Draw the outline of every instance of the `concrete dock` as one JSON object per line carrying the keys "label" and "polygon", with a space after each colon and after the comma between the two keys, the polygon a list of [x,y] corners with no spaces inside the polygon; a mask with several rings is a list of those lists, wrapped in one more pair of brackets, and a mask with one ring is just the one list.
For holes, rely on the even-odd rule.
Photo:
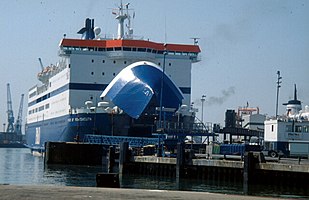
{"label": "concrete dock", "polygon": [[162,190],[153,190],[131,189],[98,188],[92,187],[80,187],[58,186],[45,186],[21,185],[23,186],[15,185],[0,185],[0,199],[18,200],[22,199],[24,200],[35,199],[39,200],[42,199],[46,200],[51,199],[63,200],[72,199],[94,199],[92,200],[100,199],[100,200],[104,199],[113,200],[124,199],[128,200],[132,199],[136,200],[138,199],[147,200],[167,199],[188,200],[186,199],[195,200],[223,200],[227,199],[232,200],[266,200],[279,199],[277,198],[263,197],[249,196],[222,194],[218,194],[203,192],[172,191]]}

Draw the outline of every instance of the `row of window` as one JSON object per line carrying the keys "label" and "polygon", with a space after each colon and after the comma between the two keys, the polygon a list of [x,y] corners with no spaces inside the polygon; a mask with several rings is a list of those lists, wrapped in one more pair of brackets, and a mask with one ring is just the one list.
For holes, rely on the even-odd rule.
{"label": "row of window", "polygon": [[35,91],[33,92],[29,95],[29,98],[33,98],[32,97],[36,96],[37,92]]}
{"label": "row of window", "polygon": [[47,94],[41,97],[36,100],[36,103],[38,103],[49,98],[50,98],[50,93]]}
{"label": "row of window", "polygon": [[49,103],[47,104],[44,106],[44,105],[37,108],[35,108],[31,110],[29,110],[29,115],[42,111],[45,109],[49,109],[50,105]]}
{"label": "row of window", "polygon": [[[140,52],[144,52],[158,54],[164,54],[164,50],[157,50],[149,48],[145,48],[129,47],[111,47],[107,48],[91,47],[78,47],[64,46],[62,48],[65,52],[66,50],[85,51],[98,51],[102,52],[119,51],[127,51]],[[170,51],[165,52],[169,55],[181,55],[192,56],[196,56],[199,54],[194,52],[189,52],[171,51]]]}
{"label": "row of window", "polygon": [[[102,72],[102,76],[106,75],[104,74],[106,73]],[[91,72],[91,75],[94,75],[94,72]],[[117,73],[113,73],[113,76],[117,75],[115,74]]]}
{"label": "row of window", "polygon": [[[95,60],[93,59],[91,61],[93,64]],[[122,62],[125,64],[127,64],[127,61]],[[105,63],[105,60],[102,60],[102,63]],[[114,60],[113,63],[116,64],[116,60]]]}
{"label": "row of window", "polygon": [[[96,61],[93,59],[90,61],[93,63]],[[115,65],[117,63],[115,59],[113,62]],[[127,61],[125,61],[122,63],[126,65],[127,63]],[[173,64],[169,63],[168,66],[171,66]],[[105,60],[102,60],[102,63],[105,63]],[[161,64],[159,61],[158,65],[160,66]],[[69,67],[70,69],[70,66]]]}
{"label": "row of window", "polygon": [[[93,59],[90,61],[93,63],[96,61]],[[115,59],[113,62],[115,65],[117,63]],[[105,74],[105,72],[102,72],[102,76],[106,75]],[[172,66],[172,64],[170,63],[168,63],[168,66]],[[125,64],[127,64],[127,61],[122,62]],[[161,66],[161,64],[159,61],[158,66]],[[102,63],[105,63],[105,60],[102,60]],[[94,72],[91,72],[91,75],[94,75]],[[113,77],[114,76],[117,74],[113,73]]]}
{"label": "row of window", "polygon": [[309,133],[309,126],[296,125],[295,124],[294,129],[293,131],[293,126],[291,125],[286,125],[286,132],[302,132]]}

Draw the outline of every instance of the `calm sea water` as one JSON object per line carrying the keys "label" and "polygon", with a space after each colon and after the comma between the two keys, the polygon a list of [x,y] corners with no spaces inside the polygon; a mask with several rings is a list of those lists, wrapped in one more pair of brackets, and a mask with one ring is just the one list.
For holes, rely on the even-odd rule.
{"label": "calm sea water", "polygon": [[[46,185],[69,186],[96,187],[96,182],[95,178],[97,173],[106,171],[102,166],[74,166],[58,165],[44,166],[44,161],[43,157],[32,156],[29,149],[0,148],[0,184],[25,185]],[[149,176],[133,176],[123,176],[121,183],[121,188],[159,189],[157,190],[177,190],[196,191],[222,193],[235,194],[243,194],[242,188],[242,184],[209,181],[183,180],[178,184],[176,183],[175,179]],[[293,198],[309,198],[308,191],[303,191],[298,188],[285,188],[256,186],[250,193],[254,195]]]}

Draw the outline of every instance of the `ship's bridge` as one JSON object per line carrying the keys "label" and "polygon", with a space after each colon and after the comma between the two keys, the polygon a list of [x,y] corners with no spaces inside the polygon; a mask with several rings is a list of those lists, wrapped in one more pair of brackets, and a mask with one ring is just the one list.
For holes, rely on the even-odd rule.
{"label": "ship's bridge", "polygon": [[159,43],[143,40],[126,40],[122,39],[112,40],[91,40],[73,39],[69,39],[63,38],[60,43],[60,50],[59,55],[65,55],[70,54],[74,51],[81,51],[110,52],[110,56],[119,56],[119,54],[114,54],[111,52],[142,52],[150,54],[154,56],[159,55],[163,55],[165,51],[167,55],[181,56],[185,56],[189,58],[192,62],[196,62],[200,61],[200,57],[198,55],[201,51],[198,45],[176,44],[167,44]]}

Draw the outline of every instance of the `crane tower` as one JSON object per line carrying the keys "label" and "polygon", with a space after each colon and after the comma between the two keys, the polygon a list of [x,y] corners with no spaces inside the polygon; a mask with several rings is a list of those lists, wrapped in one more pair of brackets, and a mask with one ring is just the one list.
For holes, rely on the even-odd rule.
{"label": "crane tower", "polygon": [[15,132],[20,135],[22,134],[22,116],[23,108],[24,94],[22,94],[21,97],[20,103],[19,110],[17,118],[15,125]]}
{"label": "crane tower", "polygon": [[7,107],[8,123],[6,132],[8,132],[13,133],[14,131],[14,119],[12,105],[11,94],[10,89],[10,85],[8,82],[7,87]]}

